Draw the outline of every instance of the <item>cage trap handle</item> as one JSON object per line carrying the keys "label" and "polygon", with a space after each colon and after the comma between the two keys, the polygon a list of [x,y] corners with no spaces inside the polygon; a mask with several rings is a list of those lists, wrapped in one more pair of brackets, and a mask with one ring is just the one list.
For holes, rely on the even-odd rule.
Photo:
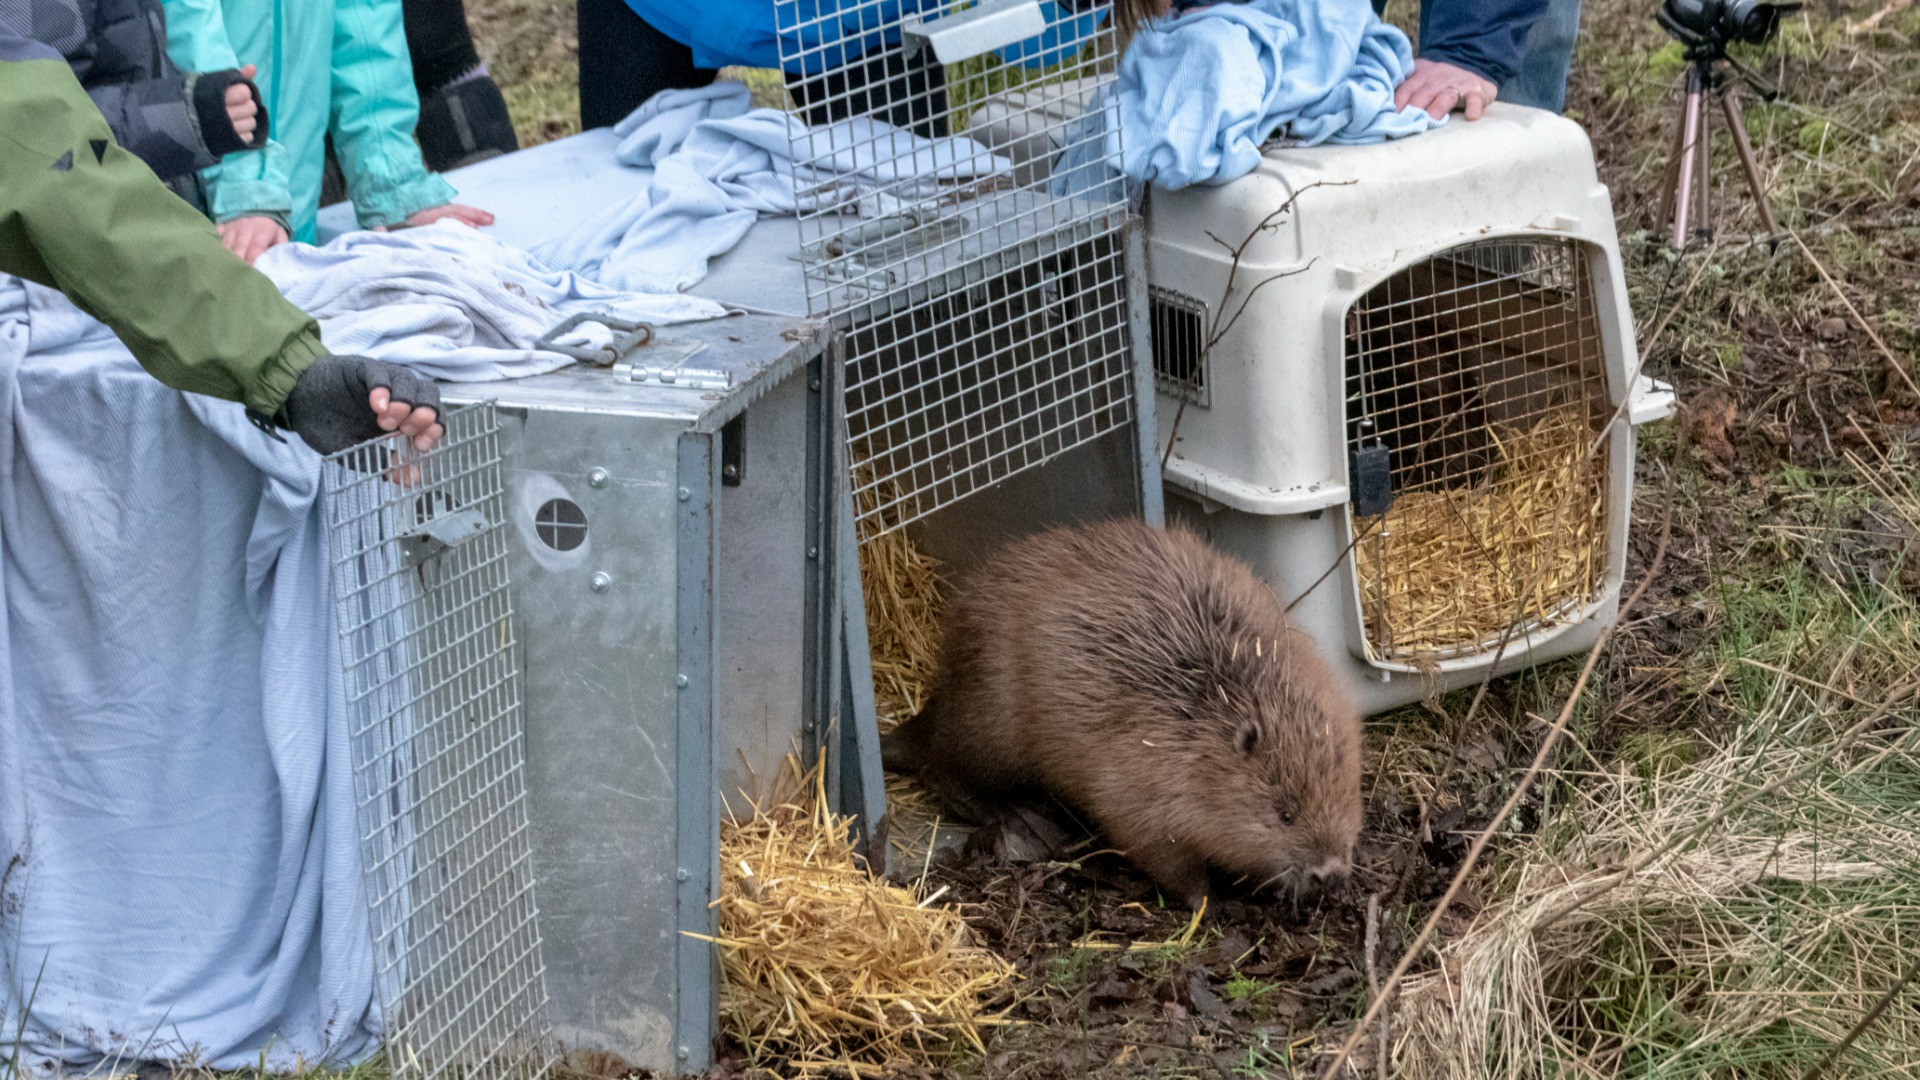
{"label": "cage trap handle", "polygon": [[[581,312],[567,317],[544,333],[533,345],[534,350],[559,353],[601,367],[611,367],[626,353],[651,342],[655,335],[654,328],[649,324],[606,313]],[[558,339],[586,323],[598,323],[615,332],[613,339],[603,346],[588,346],[563,343]]]}

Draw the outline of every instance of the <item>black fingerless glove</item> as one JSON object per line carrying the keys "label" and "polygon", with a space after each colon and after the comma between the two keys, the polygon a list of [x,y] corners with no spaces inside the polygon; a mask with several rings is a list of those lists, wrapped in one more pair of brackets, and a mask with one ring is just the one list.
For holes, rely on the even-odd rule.
{"label": "black fingerless glove", "polygon": [[358,356],[323,356],[299,376],[276,421],[299,435],[308,446],[325,456],[388,433],[380,429],[368,399],[372,389],[387,387],[392,401],[440,410],[440,396],[437,383],[404,367]]}
{"label": "black fingerless glove", "polygon": [[[234,69],[204,73],[193,76],[191,90],[195,112],[199,121],[202,139],[210,153],[217,158],[240,151],[259,149],[265,145],[269,135],[268,115],[257,86]],[[257,109],[255,129],[251,140],[243,140],[234,128],[225,103],[226,89],[237,84],[245,84],[253,98]]]}

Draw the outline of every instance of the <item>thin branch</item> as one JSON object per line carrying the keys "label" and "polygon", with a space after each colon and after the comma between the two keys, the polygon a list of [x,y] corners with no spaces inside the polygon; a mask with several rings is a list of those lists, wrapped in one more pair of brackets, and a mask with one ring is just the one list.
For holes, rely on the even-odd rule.
{"label": "thin branch", "polygon": [[1518,806],[1540,774],[1567,727],[1601,655],[1626,615],[1634,608],[1661,571],[1671,538],[1672,500],[1668,498],[1659,545],[1640,584],[1621,606],[1615,620],[1596,640],[1567,699],[1532,760],[1509,797],[1486,826],[1476,836],[1447,889],[1412,942],[1406,948],[1382,988],[1321,1075],[1321,1080],[1332,1080],[1381,1012],[1382,1007],[1431,939],[1441,919],[1462,890],[1496,832]]}
{"label": "thin branch", "polygon": [[1823,264],[1793,229],[1787,228],[1787,232],[1856,322],[1867,334],[1885,358],[1893,371],[1916,397],[1920,397],[1920,386],[1916,384],[1904,365],[1861,314]]}
{"label": "thin branch", "polygon": [[1905,988],[1920,967],[1920,956],[1909,960],[1908,966],[1896,981],[1848,1033],[1813,1067],[1804,1075],[1803,1080],[1818,1080],[1886,1010]]}

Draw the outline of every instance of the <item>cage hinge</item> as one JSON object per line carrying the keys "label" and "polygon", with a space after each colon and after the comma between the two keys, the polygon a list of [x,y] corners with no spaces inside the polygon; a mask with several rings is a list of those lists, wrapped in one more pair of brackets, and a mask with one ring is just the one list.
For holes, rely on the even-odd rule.
{"label": "cage hinge", "polygon": [[688,366],[685,362],[705,350],[705,344],[697,342],[659,342],[647,350],[647,364],[628,362],[616,364],[613,369],[615,377],[638,384],[670,388],[700,390],[726,390],[733,386],[733,373],[725,369]]}
{"label": "cage hinge", "polygon": [[968,9],[932,20],[916,15],[906,15],[901,24],[901,38],[908,58],[929,47],[941,64],[954,64],[1045,34],[1047,27],[1046,18],[1037,0],[988,0]]}
{"label": "cage hinge", "polygon": [[1356,448],[1350,454],[1349,484],[1354,511],[1357,515],[1369,517],[1386,513],[1393,503],[1390,447],[1382,441]]}
{"label": "cage hinge", "polygon": [[468,509],[440,515],[426,522],[418,529],[399,538],[403,564],[410,569],[417,567],[428,560],[485,532],[488,526],[487,518],[480,511]]}

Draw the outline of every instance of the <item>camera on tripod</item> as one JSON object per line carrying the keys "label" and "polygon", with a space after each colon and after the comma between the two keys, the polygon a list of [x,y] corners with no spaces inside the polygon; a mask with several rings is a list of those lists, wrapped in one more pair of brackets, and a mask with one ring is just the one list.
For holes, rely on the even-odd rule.
{"label": "camera on tripod", "polygon": [[1711,239],[1713,233],[1708,207],[1710,188],[1710,101],[1719,103],[1768,239],[1777,238],[1779,230],[1765,195],[1763,182],[1745,127],[1732,77],[1722,67],[1729,68],[1765,100],[1772,101],[1779,93],[1771,83],[1727,54],[1730,43],[1764,44],[1777,34],[1781,17],[1802,7],[1801,3],[1778,0],[1664,0],[1655,17],[1660,25],[1684,46],[1688,68],[1682,110],[1663,188],[1659,225],[1670,226],[1669,241],[1675,249],[1685,248],[1690,238]]}
{"label": "camera on tripod", "polygon": [[1655,17],[1662,27],[1691,51],[1699,49],[1722,53],[1729,43],[1765,44],[1777,34],[1781,16],[1801,8],[1801,3],[1770,0],[1665,0]]}

